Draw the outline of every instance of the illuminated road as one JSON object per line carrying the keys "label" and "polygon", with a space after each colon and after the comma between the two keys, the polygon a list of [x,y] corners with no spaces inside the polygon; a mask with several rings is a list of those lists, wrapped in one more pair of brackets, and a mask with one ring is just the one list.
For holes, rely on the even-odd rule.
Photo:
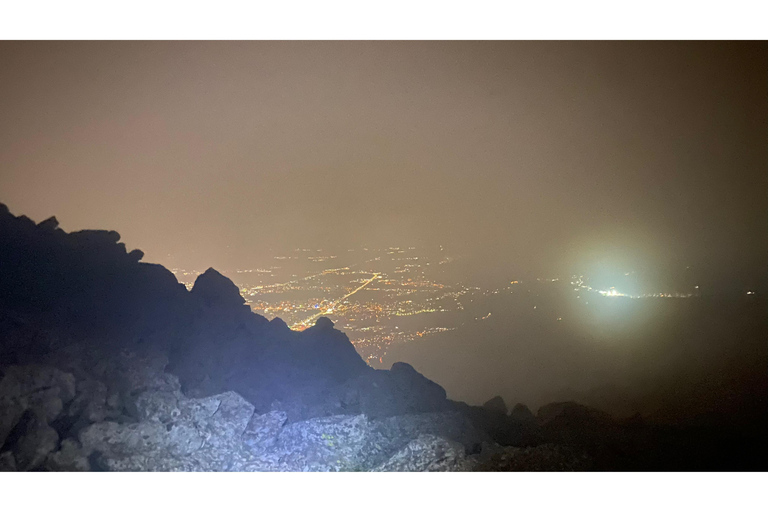
{"label": "illuminated road", "polygon": [[315,320],[321,316],[332,313],[337,304],[341,303],[353,295],[367,286],[375,280],[380,277],[381,274],[375,273],[372,278],[366,281],[360,286],[338,300],[331,304],[331,307],[324,311],[318,313],[301,322],[297,322],[291,326],[291,329],[304,328],[313,325]]}
{"label": "illuminated road", "polygon": [[328,273],[336,272],[344,270],[349,270],[351,267],[344,267],[342,268],[325,270],[319,273],[302,278],[289,281],[284,283],[280,283],[267,285],[261,285],[252,288],[256,290],[272,288],[281,287],[285,286],[289,284],[296,284],[302,281],[306,281]]}

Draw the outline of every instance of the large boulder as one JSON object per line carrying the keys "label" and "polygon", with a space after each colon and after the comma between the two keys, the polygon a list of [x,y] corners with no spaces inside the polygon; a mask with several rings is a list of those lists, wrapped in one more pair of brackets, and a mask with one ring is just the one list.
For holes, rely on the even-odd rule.
{"label": "large boulder", "polygon": [[267,450],[273,447],[276,443],[281,430],[288,418],[288,414],[283,411],[271,411],[267,413],[259,415],[255,413],[249,422],[243,435],[243,441],[249,447],[256,450]]}
{"label": "large boulder", "polygon": [[462,444],[469,453],[477,452],[482,443],[492,441],[487,433],[476,428],[474,424],[464,415],[456,410],[439,412],[408,414],[372,420],[373,428],[381,433],[393,445],[399,448],[422,435],[431,435],[447,439]]}
{"label": "large boulder", "polygon": [[[93,424],[79,432],[79,440],[87,457],[95,453],[101,469],[145,471],[177,469],[190,469],[214,471],[224,469],[227,455],[242,449],[242,436],[254,412],[253,406],[233,392],[199,399],[187,399],[178,391],[156,390],[143,393],[136,399],[136,408],[140,421],[133,423],[102,422]],[[196,455],[205,449],[207,451],[202,460]]]}
{"label": "large boulder", "polygon": [[53,367],[37,365],[29,365],[27,366],[12,366],[4,369],[4,375],[0,384],[0,399],[28,400],[37,393],[44,391],[53,390],[56,396],[65,403],[70,401],[75,396],[76,384],[74,376],[63,372]]}
{"label": "large boulder", "polygon": [[280,463],[286,470],[301,471],[363,471],[386,459],[387,440],[378,432],[374,431],[364,414],[355,416],[335,416],[320,418],[289,424],[282,429],[274,448],[281,453]]}

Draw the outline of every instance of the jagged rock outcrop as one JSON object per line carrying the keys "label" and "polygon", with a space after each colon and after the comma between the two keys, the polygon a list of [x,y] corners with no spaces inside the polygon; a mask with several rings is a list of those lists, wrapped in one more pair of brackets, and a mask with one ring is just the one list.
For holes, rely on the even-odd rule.
{"label": "jagged rock outcrop", "polygon": [[538,423],[536,418],[530,409],[524,404],[519,403],[514,406],[510,412],[510,419],[519,424],[524,425],[528,425],[534,428]]}
{"label": "jagged rock outcrop", "polygon": [[193,298],[199,301],[207,307],[219,309],[241,309],[245,302],[241,295],[239,290],[232,281],[222,275],[213,268],[209,268],[203,273],[198,276],[190,293]]}

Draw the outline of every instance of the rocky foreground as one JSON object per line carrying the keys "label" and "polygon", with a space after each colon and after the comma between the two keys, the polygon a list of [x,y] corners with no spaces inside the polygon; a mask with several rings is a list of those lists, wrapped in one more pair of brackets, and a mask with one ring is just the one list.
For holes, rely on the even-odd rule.
{"label": "rocky foreground", "polygon": [[91,230],[64,233],[54,217],[37,224],[23,216],[16,217],[0,204],[0,470],[18,471],[497,471],[754,469],[765,467],[763,436],[746,437],[731,431],[646,425],[640,417],[619,422],[602,412],[572,402],[545,405],[535,415],[521,403],[510,410],[499,396],[480,407],[449,400],[444,389],[402,362],[388,370],[375,370],[364,363],[346,336],[325,317],[303,332],[292,331],[279,319],[270,320],[250,312],[234,284],[212,268],[199,276],[190,292],[163,266],[141,263],[142,251],[127,251],[116,232]]}
{"label": "rocky foreground", "polygon": [[7,366],[0,384],[0,469],[8,471],[354,471],[467,471],[475,469],[528,469],[557,470],[590,468],[588,455],[551,444],[522,448],[501,446],[459,411],[426,412],[376,418],[361,414],[334,415],[289,422],[287,412],[277,408],[265,413],[256,412],[255,406],[233,391],[200,398],[188,398],[182,391],[177,377],[163,370],[164,363],[158,355],[125,352],[97,369],[70,368],[70,373],[49,365]]}

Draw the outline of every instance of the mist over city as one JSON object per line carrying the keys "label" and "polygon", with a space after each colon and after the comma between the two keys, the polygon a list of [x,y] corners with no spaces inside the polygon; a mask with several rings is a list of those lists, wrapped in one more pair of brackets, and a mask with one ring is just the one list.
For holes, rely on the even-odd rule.
{"label": "mist over city", "polygon": [[[633,470],[765,470],[765,444],[753,444],[768,422],[768,131],[768,46],[764,42],[684,41],[2,41],[0,45],[0,236],[0,397],[13,406],[0,427],[0,468],[15,470],[210,471]],[[383,437],[357,445],[342,439],[349,420]],[[159,448],[138,447],[125,439],[157,427]],[[422,467],[403,453],[451,453]],[[688,442],[694,438],[714,451],[710,461]],[[216,432],[240,432],[230,440],[206,442]],[[211,409],[205,433],[194,414]],[[222,404],[232,407],[231,417],[215,419]],[[41,402],[38,393],[70,389]],[[27,392],[18,382],[45,382]],[[320,448],[302,445],[315,434]]]}

